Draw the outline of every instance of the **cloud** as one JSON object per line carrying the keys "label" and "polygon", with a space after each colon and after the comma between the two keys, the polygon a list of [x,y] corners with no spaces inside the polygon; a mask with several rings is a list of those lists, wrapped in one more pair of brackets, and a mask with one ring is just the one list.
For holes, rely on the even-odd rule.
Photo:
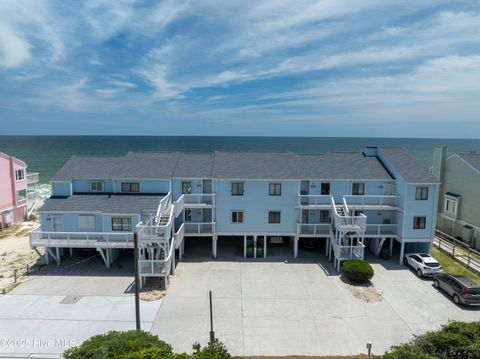
{"label": "cloud", "polygon": [[0,23],[0,66],[4,68],[17,68],[27,61],[31,58],[30,51],[31,45],[21,37],[14,33],[13,29],[12,29],[7,25]]}

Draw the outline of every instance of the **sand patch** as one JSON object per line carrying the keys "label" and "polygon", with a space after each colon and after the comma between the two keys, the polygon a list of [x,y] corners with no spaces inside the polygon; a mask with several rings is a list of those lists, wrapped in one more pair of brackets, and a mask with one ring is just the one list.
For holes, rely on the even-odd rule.
{"label": "sand patch", "polygon": [[372,303],[379,302],[383,300],[382,296],[383,292],[373,286],[371,282],[360,284],[353,284],[349,279],[344,276],[335,276],[334,281],[342,288],[349,291],[353,296],[367,303]]}

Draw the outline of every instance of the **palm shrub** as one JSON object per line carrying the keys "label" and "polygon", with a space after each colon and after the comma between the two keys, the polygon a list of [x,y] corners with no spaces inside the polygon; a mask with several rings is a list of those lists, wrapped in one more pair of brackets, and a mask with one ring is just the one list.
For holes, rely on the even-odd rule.
{"label": "palm shrub", "polygon": [[366,282],[370,280],[374,275],[374,271],[372,267],[368,262],[361,260],[348,260],[343,263],[343,273],[350,281],[355,282]]}

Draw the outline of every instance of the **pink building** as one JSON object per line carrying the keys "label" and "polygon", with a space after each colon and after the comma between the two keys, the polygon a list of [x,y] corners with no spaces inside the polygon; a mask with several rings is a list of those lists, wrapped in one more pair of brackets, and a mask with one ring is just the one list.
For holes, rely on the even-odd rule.
{"label": "pink building", "polygon": [[38,180],[38,173],[27,175],[27,167],[26,163],[12,156],[0,152],[0,229],[15,223],[21,222],[27,218],[29,212],[35,204],[36,198],[36,188],[32,189],[28,185],[35,185]]}

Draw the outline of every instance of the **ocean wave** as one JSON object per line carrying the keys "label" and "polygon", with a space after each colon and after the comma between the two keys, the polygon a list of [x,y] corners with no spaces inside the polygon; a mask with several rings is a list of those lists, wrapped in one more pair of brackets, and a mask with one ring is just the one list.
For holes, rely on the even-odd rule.
{"label": "ocean wave", "polygon": [[44,200],[50,197],[51,195],[51,185],[49,184],[43,184],[41,183],[37,185],[37,188],[38,196]]}

